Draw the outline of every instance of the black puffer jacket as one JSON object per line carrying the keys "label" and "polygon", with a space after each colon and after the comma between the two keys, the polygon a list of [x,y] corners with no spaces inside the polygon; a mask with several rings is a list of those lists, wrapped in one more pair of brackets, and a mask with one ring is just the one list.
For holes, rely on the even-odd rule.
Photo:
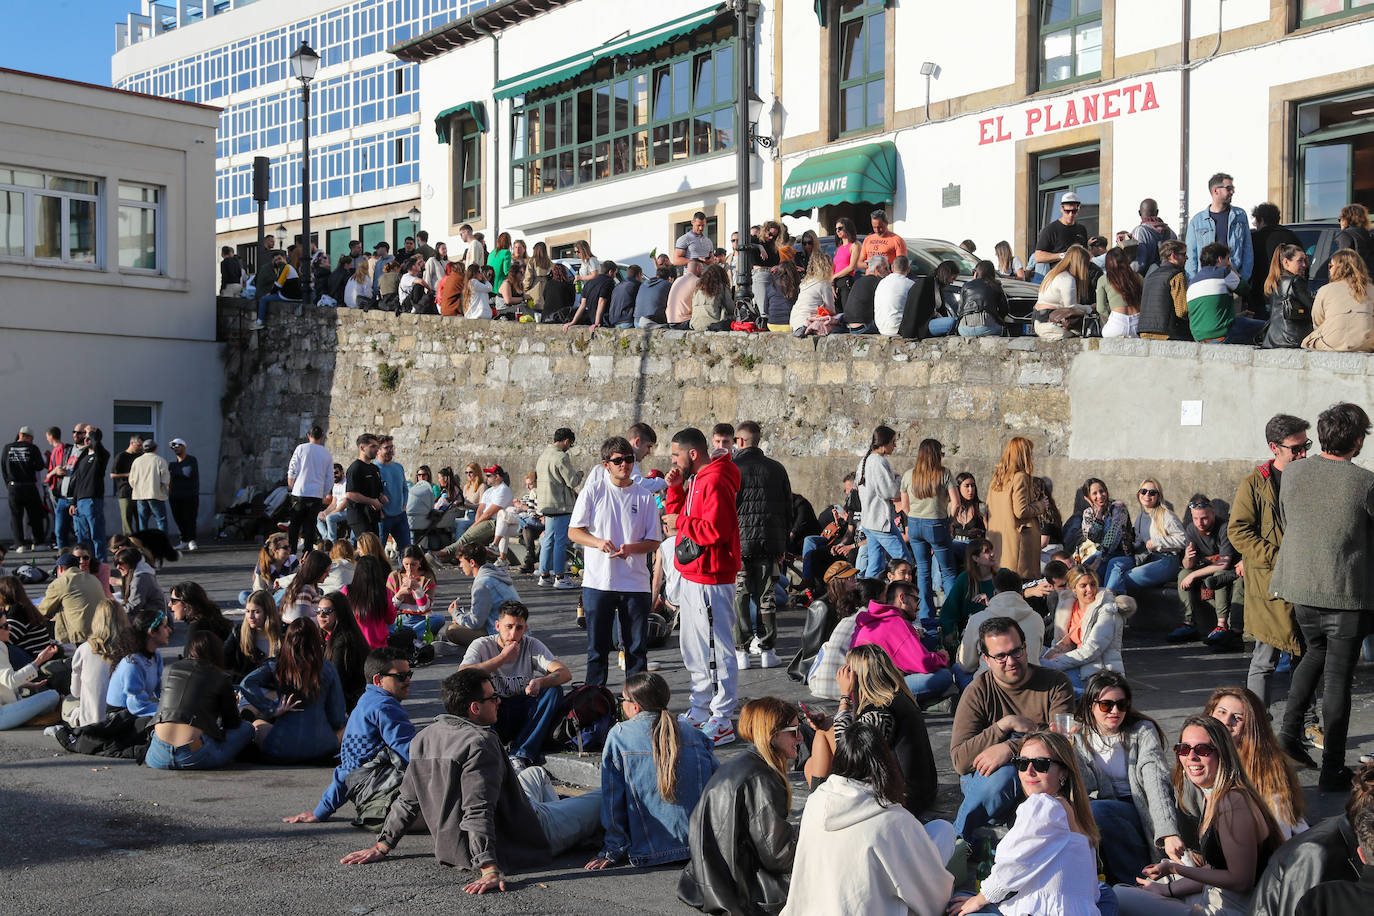
{"label": "black puffer jacket", "polygon": [[737,496],[737,508],[739,520],[741,556],[745,558],[757,557],[780,558],[786,553],[793,518],[792,495],[789,476],[782,464],[768,457],[758,447],[749,447],[738,452],[734,459],[740,475],[740,485]]}
{"label": "black puffer jacket", "polygon": [[782,780],[752,747],[721,765],[707,784],[691,816],[689,830],[691,858],[678,883],[678,896],[684,903],[706,913],[757,916],[778,913],[786,902],[796,847],[796,834],[787,820],[787,790]]}
{"label": "black puffer jacket", "polygon": [[1161,261],[1150,269],[1143,282],[1138,328],[1139,334],[1163,334],[1174,340],[1192,340],[1187,317],[1180,318],[1176,315],[1171,290],[1171,281],[1183,270],[1171,263]]}
{"label": "black puffer jacket", "polygon": [[161,693],[155,721],[185,724],[201,729],[205,736],[218,741],[224,739],[224,724],[235,725],[240,720],[233,682],[228,674],[210,664],[194,659],[185,659],[171,664],[164,670]]}
{"label": "black puffer jacket", "polygon": [[1285,273],[1274,291],[1268,298],[1270,318],[1265,330],[1261,346],[1265,348],[1299,348],[1306,337],[1313,332],[1312,313],[1313,299],[1306,278]]}

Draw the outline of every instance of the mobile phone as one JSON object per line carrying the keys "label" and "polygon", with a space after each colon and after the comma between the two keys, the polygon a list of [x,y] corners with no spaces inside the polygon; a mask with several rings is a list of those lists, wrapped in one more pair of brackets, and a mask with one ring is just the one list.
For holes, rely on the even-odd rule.
{"label": "mobile phone", "polygon": [[816,714],[814,713],[807,707],[805,703],[798,703],[799,707],[808,721],[814,724],[816,720]]}

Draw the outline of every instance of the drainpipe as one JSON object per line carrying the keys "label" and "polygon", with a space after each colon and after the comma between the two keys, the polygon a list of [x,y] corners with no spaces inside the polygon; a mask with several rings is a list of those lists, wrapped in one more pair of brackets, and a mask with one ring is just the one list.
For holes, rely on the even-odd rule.
{"label": "drainpipe", "polygon": [[[491,222],[492,228],[490,237],[493,241],[500,232],[500,144],[499,125],[501,120],[499,115],[500,101],[493,99],[494,112],[491,120],[492,176],[493,201]],[[493,43],[493,87],[499,80],[499,35],[480,25],[474,25],[475,30],[491,39]]]}
{"label": "drainpipe", "polygon": [[1188,200],[1188,190],[1190,178],[1190,108],[1191,86],[1190,39],[1191,0],[1183,0],[1182,8],[1181,78],[1180,125],[1180,187],[1178,195],[1179,239],[1185,238],[1189,219]]}

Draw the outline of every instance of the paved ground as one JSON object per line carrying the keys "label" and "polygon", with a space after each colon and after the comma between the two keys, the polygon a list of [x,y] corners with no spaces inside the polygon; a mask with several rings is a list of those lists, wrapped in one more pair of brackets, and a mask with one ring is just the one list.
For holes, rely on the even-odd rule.
{"label": "paved ground", "polygon": [[[320,825],[287,826],[280,817],[312,808],[328,778],[327,769],[236,767],[212,773],[163,773],[125,762],[67,755],[35,729],[0,734],[0,805],[11,839],[0,847],[0,895],[5,911],[31,913],[257,912],[391,914],[457,903],[466,912],[604,914],[688,912],[674,899],[678,868],[585,873],[580,868],[595,850],[573,852],[548,871],[520,875],[516,893],[475,900],[461,895],[462,874],[435,864],[427,836],[410,837],[386,863],[344,868],[338,858],[373,841],[343,820]],[[1155,716],[1173,739],[1183,718],[1200,708],[1214,687],[1245,680],[1242,654],[1216,655],[1197,647],[1169,647],[1152,635],[1128,633],[1125,657],[1139,708]],[[580,675],[586,635],[573,624],[577,592],[537,588],[532,577],[517,577],[517,587],[532,610],[532,629]],[[247,586],[255,550],[223,547],[187,555],[161,572],[164,588],[184,579],[198,580],[224,607],[233,607],[238,590]],[[1349,761],[1374,749],[1374,666],[1364,664],[1358,672]],[[407,707],[419,726],[439,713],[438,683],[456,664],[457,656],[441,656],[435,664],[418,672]],[[781,668],[741,673],[740,698],[774,694],[793,700],[809,699],[804,687],[791,681]],[[949,716],[934,714],[927,719],[941,772],[941,805],[948,817],[957,802],[957,783],[948,764]],[[1311,819],[1338,811],[1344,798],[1317,792],[1314,772],[1303,773]],[[654,653],[678,698],[684,696],[687,680],[674,645]],[[574,781],[594,774],[589,762],[564,755],[550,764],[561,778]],[[780,656],[795,652],[802,611],[782,615]],[[455,572],[440,580],[442,600],[467,595],[467,581]],[[806,800],[800,782],[794,788],[795,814]],[[613,668],[611,690],[618,690],[620,673]],[[181,632],[167,653],[175,658]]]}

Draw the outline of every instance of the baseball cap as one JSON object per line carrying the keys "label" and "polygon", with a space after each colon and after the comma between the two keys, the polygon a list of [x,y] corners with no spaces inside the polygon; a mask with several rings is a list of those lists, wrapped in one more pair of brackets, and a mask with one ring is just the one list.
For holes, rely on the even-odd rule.
{"label": "baseball cap", "polygon": [[142,445],[143,451],[148,452],[156,451],[156,442],[150,438],[144,440]]}
{"label": "baseball cap", "polygon": [[1061,204],[1071,203],[1080,204],[1081,206],[1081,198],[1074,192],[1070,191],[1063,195],[1061,200]]}
{"label": "baseball cap", "polygon": [[503,469],[498,465],[494,465],[492,466],[483,468],[483,473],[489,475],[493,474],[498,475],[503,475]]}
{"label": "baseball cap", "polygon": [[21,426],[18,432],[20,436],[21,435],[33,436],[34,434],[32,427],[25,425],[26,426]]}
{"label": "baseball cap", "polygon": [[857,575],[857,569],[852,565],[843,561],[836,561],[829,566],[823,575],[823,582],[828,583],[834,579],[839,578],[848,578]]}
{"label": "baseball cap", "polygon": [[56,567],[65,569],[79,566],[79,561],[73,554],[67,553],[59,557],[56,562]]}
{"label": "baseball cap", "polygon": [[174,438],[170,441],[169,445],[173,447],[180,445],[181,446],[186,446],[185,440],[180,438]]}

